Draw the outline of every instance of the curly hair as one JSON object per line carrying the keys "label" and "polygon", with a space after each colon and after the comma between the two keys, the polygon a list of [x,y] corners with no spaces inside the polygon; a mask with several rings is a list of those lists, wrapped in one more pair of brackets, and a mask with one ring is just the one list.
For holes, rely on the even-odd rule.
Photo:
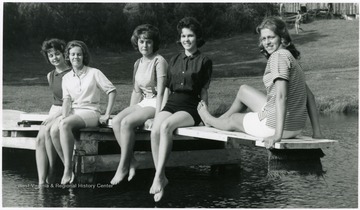
{"label": "curly hair", "polygon": [[48,53],[53,49],[56,51],[58,51],[63,54],[64,58],[65,57],[64,53],[65,53],[66,42],[63,40],[62,40],[55,38],[51,38],[53,39],[45,40],[42,44],[41,51],[40,51],[41,53],[44,57],[47,62],[50,63],[50,61],[48,57]]}
{"label": "curly hair", "polygon": [[88,65],[90,62],[90,53],[86,44],[82,41],[76,40],[72,40],[74,41],[70,41],[66,46],[65,51],[65,60],[67,64],[67,65],[71,66],[71,63],[69,57],[69,51],[74,47],[80,47],[82,51],[83,55],[83,63],[84,65]]}
{"label": "curly hair", "polygon": [[[196,44],[198,48],[199,48],[205,44],[205,40],[203,38],[203,33],[201,25],[195,18],[191,17],[185,17],[178,22],[177,27],[178,35],[181,36],[182,30],[183,28],[187,28],[194,32],[196,36],[196,40],[197,42]],[[181,44],[180,40],[176,42],[179,44]]]}
{"label": "curly hair", "polygon": [[[297,59],[301,58],[300,57],[300,53],[292,42],[292,40],[289,32],[284,21],[277,17],[268,17],[263,20],[263,21],[256,29],[257,33],[260,34],[261,30],[264,29],[268,29],[272,31],[281,38],[284,48],[290,51],[293,56]],[[269,58],[270,56],[264,48],[264,47],[261,42],[261,38],[260,36],[259,44],[260,52],[265,55],[266,58]]]}
{"label": "curly hair", "polygon": [[131,39],[131,42],[135,50],[138,50],[138,39],[142,37],[147,39],[151,39],[152,40],[154,44],[153,49],[153,53],[154,53],[159,50],[160,40],[160,33],[158,28],[150,24],[144,24],[136,27],[133,32]]}

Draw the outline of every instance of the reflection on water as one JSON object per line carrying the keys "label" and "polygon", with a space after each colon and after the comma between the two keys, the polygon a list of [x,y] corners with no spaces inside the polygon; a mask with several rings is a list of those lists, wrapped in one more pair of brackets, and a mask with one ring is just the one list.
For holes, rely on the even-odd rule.
{"label": "reflection on water", "polygon": [[[356,208],[358,204],[358,168],[358,116],[331,115],[322,117],[321,122],[324,134],[327,138],[339,140],[339,144],[331,148],[322,150],[326,155],[322,158],[301,161],[268,159],[268,152],[261,148],[245,147],[241,149],[242,159],[237,170],[218,170],[222,173],[215,173],[207,166],[177,168],[167,169],[167,175],[170,181],[166,189],[166,195],[160,203],[154,204],[152,196],[148,193],[155,170],[139,170],[134,180],[109,188],[97,186],[106,184],[110,181],[112,174],[107,172],[101,175],[102,179],[94,186],[71,186],[66,188],[52,187],[37,188],[37,177],[33,153],[22,155],[26,158],[17,155],[11,156],[11,164],[3,162],[3,207],[136,207],[141,208],[164,207],[171,208],[184,207],[195,208],[199,207],[212,208]],[[304,133],[311,135],[310,127]],[[27,164],[23,164],[25,159]]]}

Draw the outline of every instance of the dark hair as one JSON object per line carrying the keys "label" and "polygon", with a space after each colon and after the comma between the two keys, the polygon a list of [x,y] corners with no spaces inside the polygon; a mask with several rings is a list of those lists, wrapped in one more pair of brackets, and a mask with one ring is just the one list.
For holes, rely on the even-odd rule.
{"label": "dark hair", "polygon": [[65,51],[65,60],[68,65],[71,66],[71,63],[69,59],[69,51],[74,47],[80,47],[82,49],[83,57],[83,63],[84,65],[88,65],[90,62],[90,54],[87,46],[84,42],[77,40],[72,40],[74,41],[70,41],[66,46]]}
{"label": "dark hair", "polygon": [[154,54],[157,50],[158,51],[160,43],[160,33],[157,27],[154,26],[150,24],[144,24],[136,27],[133,32],[131,39],[131,42],[136,51],[137,49],[138,51],[138,39],[142,36],[147,39],[151,39],[154,43],[153,52]]}
{"label": "dark hair", "polygon": [[[181,19],[177,25],[177,29],[179,36],[181,36],[182,30],[183,28],[187,28],[194,32],[194,33],[196,36],[197,43],[197,47],[199,48],[205,44],[205,40],[203,38],[203,34],[201,25],[195,18],[191,17],[186,17],[182,19]],[[181,44],[179,40],[177,43],[180,44]]]}
{"label": "dark hair", "polygon": [[[268,17],[263,20],[263,21],[257,28],[256,30],[259,35],[262,29],[268,29],[272,31],[281,38],[282,42],[282,44],[286,49],[290,51],[293,56],[297,59],[301,58],[300,57],[300,52],[296,49],[294,43],[293,45],[292,40],[289,32],[284,21],[277,17]],[[269,58],[270,56],[264,48],[264,47],[261,42],[261,38],[260,36],[259,44],[260,52],[265,55],[266,58]]]}
{"label": "dark hair", "polygon": [[53,39],[45,40],[42,44],[41,51],[40,51],[41,53],[49,64],[50,62],[47,53],[50,52],[51,49],[53,49],[60,52],[64,55],[66,43],[65,41],[55,38],[51,38]]}

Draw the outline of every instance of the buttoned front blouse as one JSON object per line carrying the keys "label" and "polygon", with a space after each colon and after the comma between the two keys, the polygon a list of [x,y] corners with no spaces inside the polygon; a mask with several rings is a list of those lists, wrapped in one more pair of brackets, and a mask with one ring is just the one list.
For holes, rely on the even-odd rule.
{"label": "buttoned front blouse", "polygon": [[100,112],[100,102],[101,90],[107,94],[117,89],[115,87],[101,71],[97,69],[85,66],[84,67],[84,73],[79,76],[77,76],[73,70],[67,73],[63,78],[62,88],[63,90],[63,99],[70,98],[72,103],[72,108],[77,109],[75,108],[89,109],[94,110]]}
{"label": "buttoned front blouse", "polygon": [[204,55],[198,50],[194,55],[188,56],[183,52],[171,58],[169,63],[169,67],[167,77],[167,82],[166,87],[168,87],[171,92],[187,93],[195,95],[200,96],[202,88],[208,89],[210,83],[212,71],[212,62],[209,58]]}

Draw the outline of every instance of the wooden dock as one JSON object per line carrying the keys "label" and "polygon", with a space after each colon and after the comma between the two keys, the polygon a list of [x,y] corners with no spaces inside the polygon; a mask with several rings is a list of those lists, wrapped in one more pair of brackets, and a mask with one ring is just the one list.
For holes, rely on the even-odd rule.
{"label": "wooden dock", "polygon": [[[241,161],[240,146],[245,145],[259,147],[264,147],[262,140],[240,132],[229,132],[203,126],[188,127],[175,129],[174,136],[173,150],[166,166],[170,167],[201,165],[212,165],[237,164]],[[74,170],[78,182],[85,183],[93,182],[94,173],[99,172],[115,171],[119,162],[120,150],[113,133],[112,129],[107,127],[97,127],[95,128],[87,128],[81,130],[79,138],[75,143],[74,160],[75,166]],[[35,150],[37,133],[40,127],[39,125],[32,125],[28,128],[26,124],[19,125],[17,123],[24,120],[31,121],[42,121],[48,116],[45,114],[30,114],[7,110],[3,110],[3,133],[2,144],[3,148],[28,149]],[[311,137],[301,136],[299,138],[293,139],[285,139],[275,145],[276,150],[290,150],[294,151],[317,150],[330,147],[338,142],[334,140],[324,139],[312,139]],[[150,139],[150,130],[145,128],[139,128],[136,132],[136,142],[134,150],[134,154],[139,163],[139,169],[154,168],[151,152]]]}

